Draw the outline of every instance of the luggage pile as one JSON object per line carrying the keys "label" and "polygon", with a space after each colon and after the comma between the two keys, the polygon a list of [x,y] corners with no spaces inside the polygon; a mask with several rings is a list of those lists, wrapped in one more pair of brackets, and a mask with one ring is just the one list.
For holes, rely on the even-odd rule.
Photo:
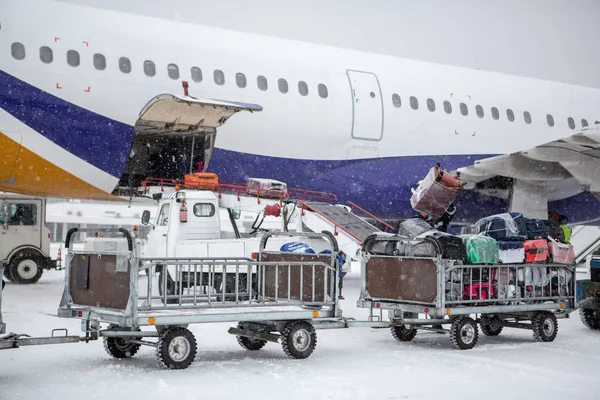
{"label": "luggage pile", "polygon": [[561,296],[567,294],[571,276],[563,266],[573,266],[575,261],[574,247],[566,242],[562,229],[553,222],[523,217],[521,213],[505,213],[482,218],[468,229],[469,234],[453,235],[436,230],[429,221],[439,219],[446,211],[456,197],[457,191],[464,186],[458,177],[444,171],[437,163],[413,192],[411,204],[422,216],[401,222],[396,234],[372,234],[374,240],[365,240],[365,249],[369,254],[408,257],[440,257],[445,260],[454,260],[454,265],[477,266],[481,267],[460,267],[452,269],[446,275],[446,300],[451,301],[491,299],[516,299],[518,291],[521,299],[545,296]]}

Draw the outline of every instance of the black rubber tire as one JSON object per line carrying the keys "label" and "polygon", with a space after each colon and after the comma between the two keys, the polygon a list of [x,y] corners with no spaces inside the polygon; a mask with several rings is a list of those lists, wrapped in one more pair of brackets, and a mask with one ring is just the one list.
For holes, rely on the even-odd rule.
{"label": "black rubber tire", "polygon": [[600,310],[584,309],[579,309],[579,313],[582,323],[588,328],[594,330],[600,330]]}
{"label": "black rubber tire", "polygon": [[7,264],[4,269],[4,271],[3,275],[5,279],[11,282],[12,282],[12,278],[10,274],[10,270]]}
{"label": "black rubber tire", "polygon": [[452,323],[450,333],[450,338],[452,343],[455,348],[462,350],[472,349],[476,345],[478,338],[478,330],[476,322],[471,318],[467,316],[462,316],[455,319]]}
{"label": "black rubber tire", "polygon": [[556,318],[553,313],[547,312],[537,312],[532,319],[533,335],[533,340],[540,342],[552,342],[556,337],[558,333],[558,326]]}
{"label": "black rubber tire", "polygon": [[499,336],[503,329],[503,326],[499,325],[495,325],[486,323],[486,321],[482,319],[481,323],[480,324],[480,328],[482,333],[487,336]]}
{"label": "black rubber tire", "polygon": [[[170,328],[161,332],[157,344],[156,351],[157,357],[162,367],[168,369],[185,369],[191,365],[195,358],[197,350],[197,342],[192,332],[185,328]],[[177,353],[183,350],[183,353],[181,357],[173,358],[169,351],[172,344],[173,344],[173,350]],[[183,343],[173,343],[177,340]],[[184,345],[183,349],[178,347]]]}
{"label": "black rubber tire", "polygon": [[[43,273],[43,258],[39,253],[32,250],[24,250],[14,255],[9,262],[8,268],[11,280],[16,283],[23,284],[32,284],[38,282]],[[29,272],[31,269],[33,264],[37,271],[29,277],[22,275],[23,272]],[[21,265],[21,268],[25,269],[25,271],[19,270],[20,264],[25,261],[30,261],[29,265]]]}
{"label": "black rubber tire", "polygon": [[407,329],[404,325],[401,325],[397,326],[392,326],[391,329],[392,336],[398,341],[404,342],[408,342],[413,340],[417,333],[416,329]]}
{"label": "black rubber tire", "polygon": [[258,339],[253,339],[248,337],[242,336],[236,336],[237,341],[240,346],[247,350],[254,351],[256,351],[262,349],[267,343],[267,341]]}
{"label": "black rubber tire", "polygon": [[[161,268],[158,278],[158,287],[159,295],[163,297],[163,279],[167,276],[167,295],[171,296],[172,295],[179,295],[179,291],[176,290],[176,283],[168,272],[167,268]],[[166,304],[177,304],[180,300],[177,298],[167,298]],[[164,299],[161,298],[161,300],[164,304]]]}
{"label": "black rubber tire", "polygon": [[[309,323],[305,321],[292,321],[285,325],[281,332],[281,340],[283,351],[288,357],[296,359],[304,359],[310,356],[316,347],[317,341],[317,336],[314,327]],[[293,338],[298,333],[304,338]],[[300,343],[298,339],[306,341],[304,343]]]}

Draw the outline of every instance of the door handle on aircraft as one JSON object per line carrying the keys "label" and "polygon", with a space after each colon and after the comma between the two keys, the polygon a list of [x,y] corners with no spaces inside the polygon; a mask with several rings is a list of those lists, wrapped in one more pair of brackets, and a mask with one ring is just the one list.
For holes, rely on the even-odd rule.
{"label": "door handle on aircraft", "polygon": [[161,235],[164,237],[165,237],[168,235],[166,234]]}

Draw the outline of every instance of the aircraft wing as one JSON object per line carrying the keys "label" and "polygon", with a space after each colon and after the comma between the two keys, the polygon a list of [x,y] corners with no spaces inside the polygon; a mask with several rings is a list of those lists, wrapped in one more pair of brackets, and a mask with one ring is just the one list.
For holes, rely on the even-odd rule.
{"label": "aircraft wing", "polygon": [[586,191],[591,192],[600,200],[600,125],[589,128],[585,128],[570,136],[517,152],[478,160],[473,165],[458,169],[452,172],[460,172],[461,180],[466,183],[465,189],[482,190],[489,190],[506,188],[506,180],[511,178],[545,190],[548,200],[559,200]]}

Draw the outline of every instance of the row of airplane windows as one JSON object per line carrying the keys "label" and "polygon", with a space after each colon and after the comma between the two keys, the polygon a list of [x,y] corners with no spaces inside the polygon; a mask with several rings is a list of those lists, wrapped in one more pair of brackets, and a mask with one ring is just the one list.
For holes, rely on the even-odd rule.
{"label": "row of airplane windows", "polygon": [[[400,108],[402,105],[402,100],[399,94],[394,93],[392,96],[392,102],[395,108]],[[414,110],[419,109],[419,104],[418,99],[414,96],[410,96],[409,101],[410,107]],[[434,99],[428,98],[426,102],[428,110],[432,112],[436,111],[436,105]],[[467,104],[461,102],[459,106],[461,114],[466,117],[469,113],[469,110]],[[485,114],[482,105],[476,105],[475,110],[476,114],[479,118],[483,118]],[[452,104],[446,100],[443,104],[444,111],[448,114],[452,114]],[[532,119],[531,114],[527,111],[523,111],[523,117],[526,124],[532,124]],[[500,113],[497,107],[491,107],[492,118],[496,120],[500,119]],[[515,115],[512,109],[507,109],[506,112],[507,119],[511,122],[515,122]],[[554,117],[550,114],[546,114],[546,118],[547,124],[552,128],[555,124]],[[567,120],[568,125],[571,130],[575,130],[576,126],[575,120],[570,116]],[[581,127],[588,127],[590,123],[585,119],[581,119]],[[600,125],[600,121],[595,121],[595,125]]]}
{"label": "row of airplane windows", "polygon": [[[11,45],[11,52],[13,57],[18,60],[23,60],[26,56],[25,47],[22,43],[16,42]],[[54,57],[52,48],[43,45],[39,51],[40,60],[48,64],[53,62]],[[105,70],[107,65],[106,56],[97,52],[93,57],[93,65],[98,70]],[[74,50],[68,50],[67,55],[67,63],[73,67],[78,67],[80,63],[80,54]],[[156,64],[149,59],[143,62],[143,68],[145,75],[153,78],[156,74]],[[121,57],[118,61],[120,72],[129,73],[133,70],[131,62],[127,57]],[[176,80],[180,77],[179,67],[173,63],[167,65],[167,74],[171,79]],[[190,70],[192,80],[198,83],[203,80],[202,70],[194,65]],[[214,82],[218,85],[225,85],[225,73],[217,68],[213,73]],[[235,77],[236,83],[239,88],[247,88],[247,77],[242,73],[237,73]],[[257,87],[264,92],[268,89],[268,79],[260,74],[257,78]],[[280,77],[277,82],[279,91],[284,94],[289,92],[288,82]],[[298,91],[303,96],[307,96],[309,92],[308,84],[303,81],[298,81]],[[328,98],[328,87],[323,84],[318,84],[317,89],[320,98]],[[395,93],[392,96],[392,105],[399,109],[402,105],[401,96]],[[416,111],[419,107],[419,100],[414,96],[410,96],[409,101],[410,107]],[[434,112],[436,108],[435,101],[429,97],[426,103],[429,111]],[[466,117],[469,113],[468,106],[464,103],[460,103],[459,107],[462,115]],[[484,108],[480,105],[476,105],[475,109],[476,115],[480,118],[484,118]],[[443,104],[444,111],[448,114],[452,114],[452,104],[446,100]],[[492,118],[499,121],[500,113],[497,107],[491,107]],[[515,122],[515,115],[512,109],[506,109],[507,119],[511,122]],[[531,125],[532,121],[531,115],[528,111],[523,111],[524,122]],[[551,114],[547,114],[546,119],[548,126],[553,127],[555,123],[554,118]],[[573,130],[576,128],[575,120],[570,116],[567,120],[569,128]],[[585,119],[581,119],[581,127],[588,127],[590,123]],[[595,121],[595,124],[600,125],[600,121]]]}
{"label": "row of airplane windows", "polygon": [[[17,60],[23,60],[26,56],[25,46],[22,43],[16,42],[11,45],[11,55]],[[53,50],[47,46],[42,46],[39,50],[39,54],[40,60],[44,63],[49,64],[53,62],[54,58]],[[81,61],[79,52],[72,50],[68,50],[66,55],[67,63],[72,67],[78,67]],[[102,71],[106,69],[107,65],[106,57],[103,54],[97,53],[93,55],[93,64],[96,69]],[[118,61],[118,65],[121,72],[127,74],[132,71],[132,64],[129,58],[125,57],[120,57]],[[143,70],[145,75],[153,78],[156,74],[156,66],[154,62],[150,60],[145,60],[143,64]],[[178,65],[172,63],[167,65],[167,74],[171,79],[176,80],[180,78],[180,73]],[[203,75],[202,70],[195,66],[190,68],[191,79],[195,82],[200,83],[203,79]],[[217,69],[213,71],[214,82],[218,85],[225,85],[225,73],[221,70]],[[235,76],[236,85],[240,88],[247,88],[247,79],[245,74],[237,72]],[[262,91],[268,90],[268,79],[260,74],[257,78],[257,86]],[[284,94],[289,92],[289,86],[287,80],[280,78],[277,82],[278,90]],[[303,96],[307,96],[309,92],[308,84],[304,81],[298,81],[298,92]],[[317,84],[317,91],[320,97],[324,99],[328,97],[328,90],[326,85],[322,84]]]}

